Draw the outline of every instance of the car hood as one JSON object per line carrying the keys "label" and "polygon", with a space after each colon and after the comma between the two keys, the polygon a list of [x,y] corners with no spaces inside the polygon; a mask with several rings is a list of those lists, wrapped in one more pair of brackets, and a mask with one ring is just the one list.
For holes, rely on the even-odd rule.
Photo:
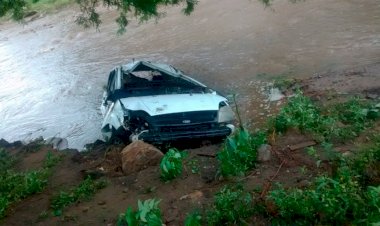
{"label": "car hood", "polygon": [[152,116],[174,113],[187,112],[196,111],[219,110],[219,103],[226,100],[225,98],[216,94],[209,94],[186,94],[164,95],[151,96],[133,97],[124,98],[120,99],[121,102],[126,109],[135,111],[140,110],[144,111]]}

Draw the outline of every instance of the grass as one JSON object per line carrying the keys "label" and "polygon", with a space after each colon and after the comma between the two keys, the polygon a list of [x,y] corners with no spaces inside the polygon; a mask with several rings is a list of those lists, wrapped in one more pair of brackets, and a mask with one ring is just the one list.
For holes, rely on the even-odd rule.
{"label": "grass", "polygon": [[202,226],[202,216],[200,212],[199,211],[195,211],[187,215],[184,223],[185,226]]}
{"label": "grass", "polygon": [[12,167],[15,163],[16,162],[16,158],[12,156],[5,150],[0,148],[0,173],[6,171],[8,169],[12,168]]}
{"label": "grass", "polygon": [[240,186],[224,186],[219,192],[215,194],[213,206],[207,211],[206,216],[207,214],[206,221],[208,225],[245,225],[246,223],[245,219],[253,214],[253,202],[252,195],[247,192]]}
{"label": "grass", "polygon": [[46,186],[48,182],[48,179],[52,172],[52,168],[59,162],[60,158],[61,157],[53,155],[49,151],[47,155],[46,155],[43,168],[36,170],[25,172],[17,172],[13,171],[13,167],[16,160],[3,150],[0,150],[0,162],[4,163],[0,172],[0,219],[4,217],[8,208],[11,204],[21,200],[31,195],[41,192]]}
{"label": "grass", "polygon": [[330,141],[335,140],[340,141],[344,141],[355,137],[364,130],[372,125],[373,120],[380,118],[379,110],[380,106],[354,98],[346,102],[333,105],[322,108],[313,103],[310,98],[303,95],[302,92],[298,91],[281,110],[279,114],[271,121],[271,128],[278,133],[284,133],[290,128],[295,128],[304,133],[312,133],[316,139],[320,141]]}
{"label": "grass", "polygon": [[107,183],[103,180],[96,181],[91,179],[92,178],[88,177],[76,187],[73,188],[68,191],[62,191],[57,195],[53,197],[51,201],[51,205],[50,205],[53,210],[53,215],[58,216],[62,215],[62,212],[64,208],[73,204],[77,203],[81,201],[88,200],[99,190],[105,187]]}
{"label": "grass", "polygon": [[[361,183],[362,174],[360,173],[362,168],[363,158],[360,154],[350,161],[342,157],[340,166],[335,174],[330,176],[320,176],[315,179],[311,187],[303,190],[299,189],[285,189],[280,187],[271,191],[267,200],[273,201],[278,211],[278,215],[275,219],[274,224],[280,224],[311,225],[323,225],[327,224],[332,225],[343,225],[352,224],[354,225],[376,223],[380,221],[380,187],[378,183],[376,186],[371,186]],[[380,160],[371,160],[373,166],[380,164]],[[377,155],[380,153],[380,147],[377,143],[375,147]],[[373,153],[373,149],[368,151]]]}

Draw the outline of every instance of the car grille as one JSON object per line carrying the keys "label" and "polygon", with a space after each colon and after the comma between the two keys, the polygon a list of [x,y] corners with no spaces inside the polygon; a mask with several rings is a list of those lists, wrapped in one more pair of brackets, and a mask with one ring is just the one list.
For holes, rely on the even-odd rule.
{"label": "car grille", "polygon": [[161,115],[151,117],[151,124],[152,122],[155,126],[162,127],[166,127],[171,125],[173,126],[186,125],[190,126],[191,125],[203,123],[209,123],[216,122],[217,118],[217,111],[198,111],[194,112],[190,112],[176,113]]}
{"label": "car grille", "polygon": [[179,126],[165,126],[159,127],[159,131],[163,133],[181,132],[199,131],[204,131],[208,130],[212,128],[212,124],[199,124],[195,125]]}

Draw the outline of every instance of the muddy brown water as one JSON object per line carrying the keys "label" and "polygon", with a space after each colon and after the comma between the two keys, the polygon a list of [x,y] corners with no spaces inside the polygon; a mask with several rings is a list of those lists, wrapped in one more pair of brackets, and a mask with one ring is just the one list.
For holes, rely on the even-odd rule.
{"label": "muddy brown water", "polygon": [[47,137],[56,136],[68,139],[70,147],[78,148],[101,137],[100,131],[101,117],[99,109],[103,87],[106,82],[108,72],[115,66],[122,64],[133,58],[170,63],[190,74],[195,78],[226,94],[237,93],[245,121],[253,124],[270,114],[270,107],[263,94],[263,86],[275,75],[289,75],[301,77],[308,77],[315,73],[358,67],[380,62],[380,0],[329,0],[307,1],[294,4],[279,0],[270,8],[264,8],[259,2],[244,0],[205,0],[200,2],[194,13],[188,17],[181,14],[181,8],[171,8],[167,10],[167,15],[156,23],[152,21],[142,24],[132,22],[124,36],[116,36],[115,13],[102,8],[103,22],[98,33],[95,29],[84,30],[73,23],[78,10],[74,7],[40,18],[25,25],[3,22],[0,27],[0,137],[11,141],[18,140],[29,140],[40,136]]}

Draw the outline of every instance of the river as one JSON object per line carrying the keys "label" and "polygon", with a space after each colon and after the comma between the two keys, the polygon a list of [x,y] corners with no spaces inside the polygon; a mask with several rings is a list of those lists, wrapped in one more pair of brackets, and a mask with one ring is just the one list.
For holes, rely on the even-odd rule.
{"label": "river", "polygon": [[116,35],[115,12],[101,8],[103,23],[98,31],[91,29],[85,30],[74,23],[78,10],[73,6],[22,25],[11,22],[1,22],[0,30],[0,137],[10,141],[21,140],[30,140],[40,136],[47,137],[57,136],[68,139],[70,147],[80,149],[86,144],[100,138],[101,113],[99,109],[101,97],[108,73],[112,68],[134,58],[169,63],[194,76],[193,77],[226,94],[236,93],[240,94],[239,101],[243,107],[245,119],[254,121],[265,115],[260,85],[278,76],[308,77],[316,73],[339,70],[380,62],[380,0],[311,0],[295,4],[280,0],[276,1],[272,7],[266,8],[256,1],[242,0],[202,0],[191,16],[183,16],[180,7],[168,8],[166,16],[156,22],[152,21],[145,23],[132,22],[127,29],[127,33],[121,36]]}

